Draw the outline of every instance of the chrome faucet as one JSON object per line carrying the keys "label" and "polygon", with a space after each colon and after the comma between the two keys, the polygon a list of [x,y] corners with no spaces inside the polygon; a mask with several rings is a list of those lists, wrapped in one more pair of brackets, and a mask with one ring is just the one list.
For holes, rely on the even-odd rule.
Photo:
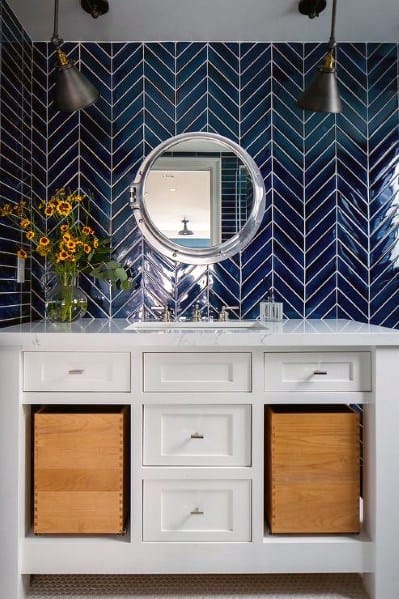
{"label": "chrome faucet", "polygon": [[204,307],[201,307],[199,303],[194,304],[194,308],[192,314],[192,321],[197,322],[201,321],[201,312],[203,308]]}
{"label": "chrome faucet", "polygon": [[157,311],[161,311],[160,317],[160,321],[165,322],[169,322],[173,321],[173,310],[167,306],[152,306],[151,309]]}

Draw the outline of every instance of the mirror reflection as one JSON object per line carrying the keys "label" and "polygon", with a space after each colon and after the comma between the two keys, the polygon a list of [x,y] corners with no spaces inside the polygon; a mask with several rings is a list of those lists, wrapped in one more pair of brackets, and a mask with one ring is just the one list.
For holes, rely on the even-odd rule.
{"label": "mirror reflection", "polygon": [[246,223],[253,207],[254,196],[251,175],[239,156],[227,145],[219,141],[204,139],[187,139],[169,147],[155,160],[146,176],[144,187],[144,201],[149,218],[164,237],[176,244],[190,248],[211,248],[227,241],[236,235]]}

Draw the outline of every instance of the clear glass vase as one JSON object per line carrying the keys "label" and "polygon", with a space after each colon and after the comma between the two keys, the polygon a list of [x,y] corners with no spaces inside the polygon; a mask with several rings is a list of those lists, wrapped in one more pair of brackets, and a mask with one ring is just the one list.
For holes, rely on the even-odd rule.
{"label": "clear glass vase", "polygon": [[51,322],[65,323],[72,322],[85,315],[87,308],[87,297],[85,293],[77,284],[77,273],[71,274],[62,273],[57,275],[57,281],[55,286],[48,292],[45,306],[46,316]]}

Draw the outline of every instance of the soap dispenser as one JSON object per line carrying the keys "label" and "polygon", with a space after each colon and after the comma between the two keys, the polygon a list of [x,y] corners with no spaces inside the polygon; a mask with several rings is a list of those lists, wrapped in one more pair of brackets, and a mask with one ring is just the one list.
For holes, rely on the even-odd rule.
{"label": "soap dispenser", "polygon": [[260,314],[259,316],[260,320],[269,321],[279,321],[283,320],[283,302],[275,302],[275,296],[274,289],[272,286],[268,291],[267,298],[267,302],[260,302]]}

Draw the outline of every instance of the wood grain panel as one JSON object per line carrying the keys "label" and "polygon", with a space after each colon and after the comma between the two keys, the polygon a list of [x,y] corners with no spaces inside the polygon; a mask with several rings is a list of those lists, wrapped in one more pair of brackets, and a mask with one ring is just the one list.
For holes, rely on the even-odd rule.
{"label": "wood grain panel", "polygon": [[123,531],[127,508],[128,454],[127,448],[128,438],[128,408],[112,407],[102,409],[99,413],[86,411],[81,408],[66,408],[61,413],[60,408],[42,407],[34,416],[34,533],[119,533]]}
{"label": "wood grain panel", "polygon": [[359,532],[359,500],[360,486],[359,463],[359,415],[346,406],[322,407],[295,407],[267,406],[265,412],[266,453],[265,494],[265,509],[271,533],[342,533]]}

